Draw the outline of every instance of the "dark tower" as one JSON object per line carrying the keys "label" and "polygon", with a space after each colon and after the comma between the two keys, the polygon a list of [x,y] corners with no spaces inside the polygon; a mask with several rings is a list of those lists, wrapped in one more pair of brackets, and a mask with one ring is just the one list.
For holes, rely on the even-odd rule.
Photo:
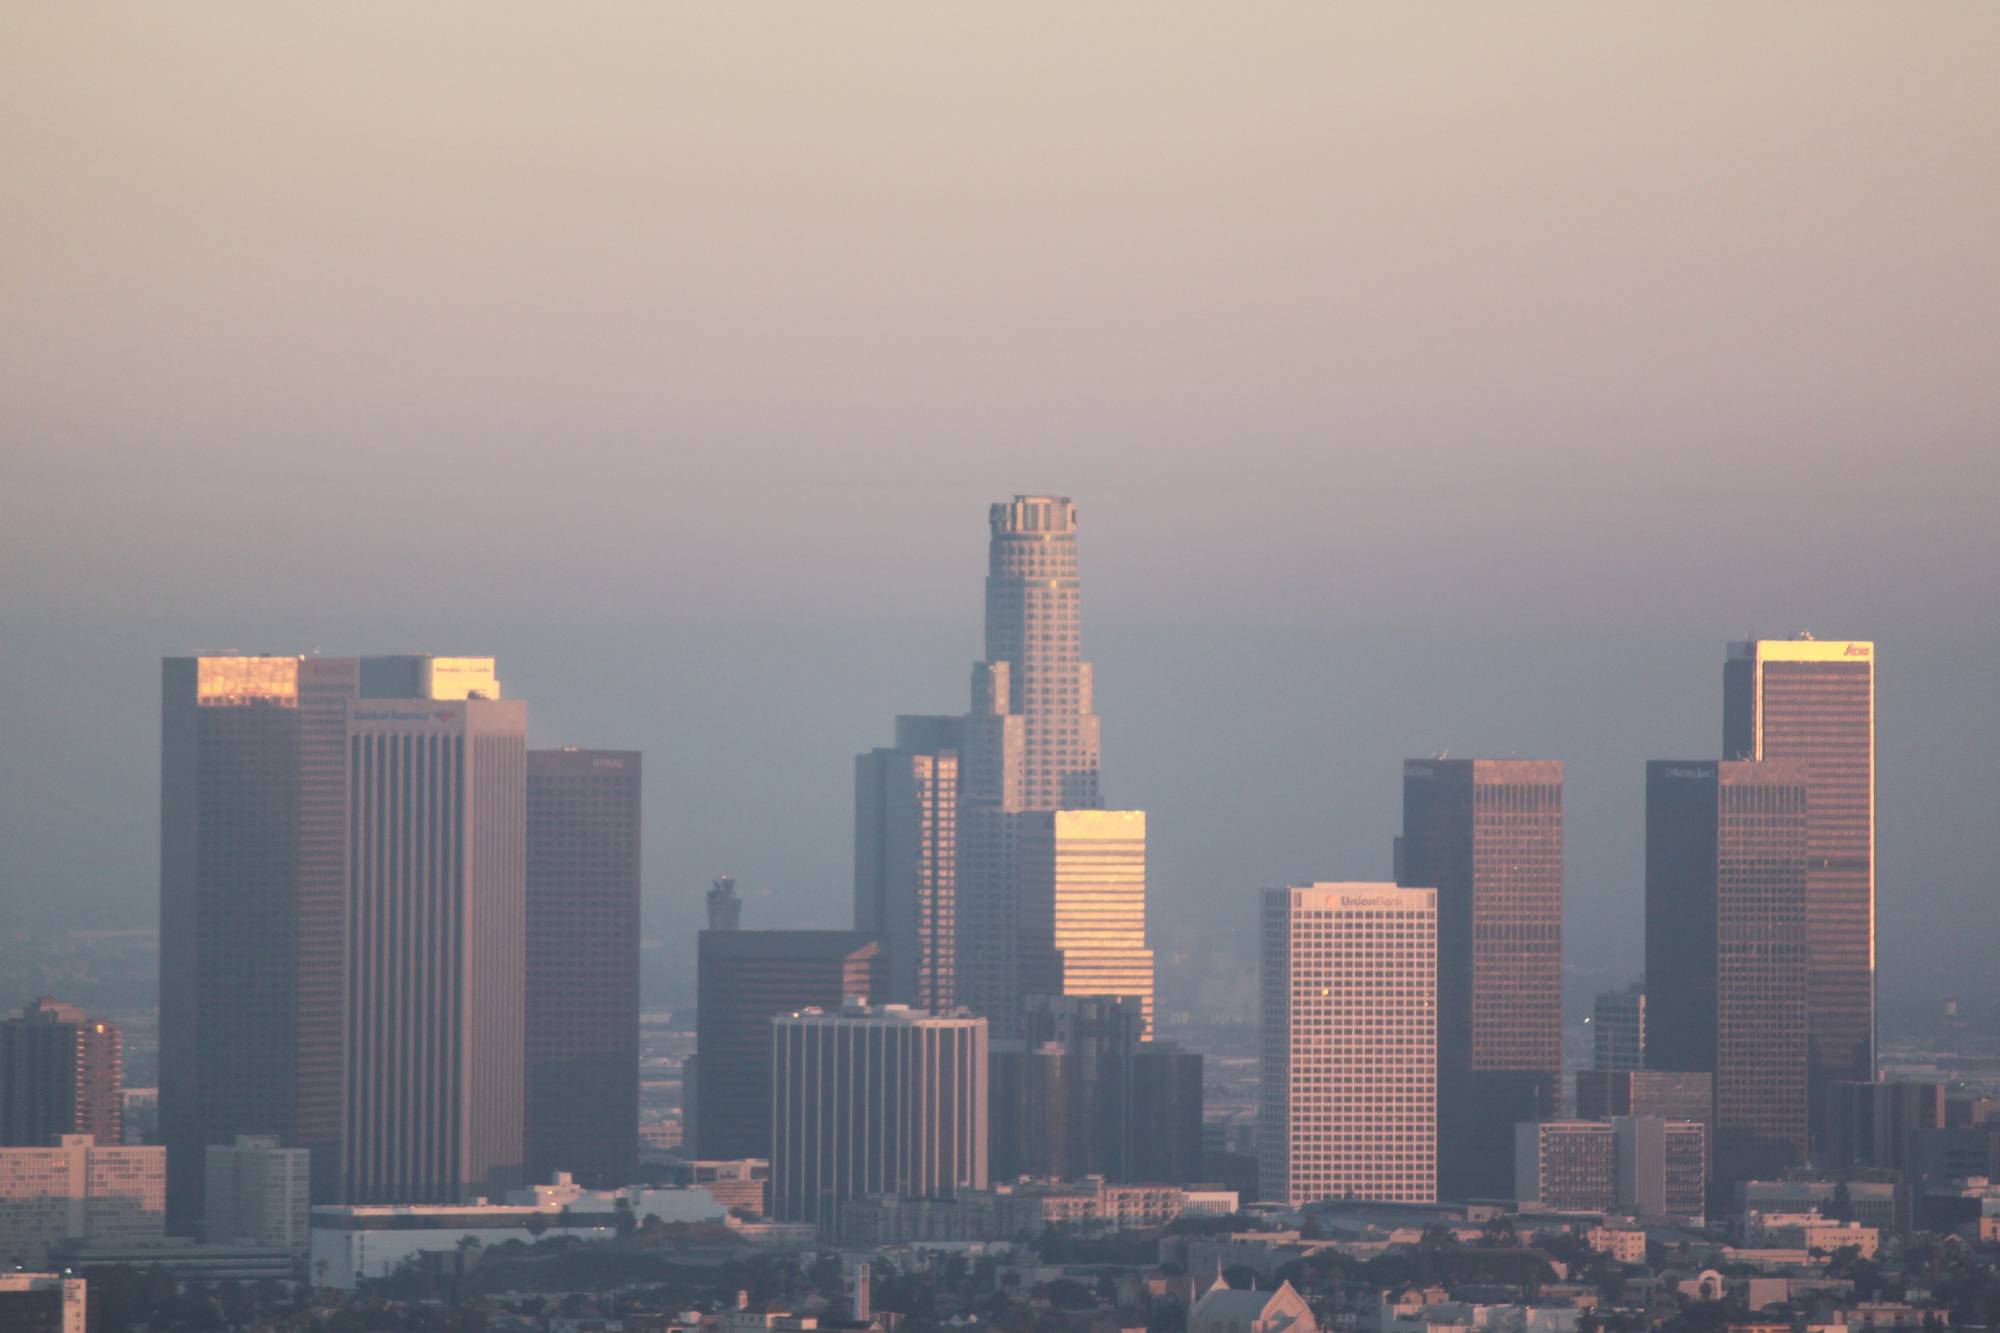
{"label": "dark tower", "polygon": [[1410,760],[1404,768],[1403,883],[1437,890],[1438,984],[1438,1190],[1446,1198],[1511,1198],[1515,1123],[1550,1116],[1559,1107],[1562,1042],[1563,773],[1560,761]]}
{"label": "dark tower", "polygon": [[1725,1183],[1784,1170],[1807,1156],[1806,931],[1806,769],[1797,762],[1655,761],[1647,765],[1646,907],[1647,1057],[1657,1069],[1713,1074],[1715,1142],[1713,1154],[1718,1180]]}
{"label": "dark tower", "polygon": [[301,747],[300,659],[291,657],[167,658],[163,663],[161,808],[160,1123],[168,1161],[168,1227],[189,1234],[200,1220],[205,1148],[243,1134],[274,1134],[293,1142],[298,1018]]}
{"label": "dark tower", "polygon": [[528,1179],[538,1182],[563,1169],[588,1188],[613,1188],[633,1181],[637,1164],[641,764],[638,753],[568,749],[529,751],[527,773],[525,1156]]}

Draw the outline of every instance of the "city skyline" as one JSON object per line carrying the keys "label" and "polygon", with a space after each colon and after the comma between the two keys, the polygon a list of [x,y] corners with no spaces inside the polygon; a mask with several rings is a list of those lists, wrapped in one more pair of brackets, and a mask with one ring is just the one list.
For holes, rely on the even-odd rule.
{"label": "city skyline", "polygon": [[1993,698],[2000,535],[2000,5],[1402,6],[588,6],[273,7],[242,0],[114,9],[26,0],[0,49],[0,1220],[0,1326],[644,1330],[648,1333],[1352,1333],[1676,1333],[2000,1327],[2000,711]]}
{"label": "city skyline", "polygon": [[[320,698],[319,710],[325,717],[332,717],[324,711],[329,705],[336,708],[347,694],[363,687],[355,681],[348,680],[345,675],[355,670],[353,663],[364,661],[378,664],[374,669],[380,673],[393,670],[388,664],[404,664],[393,669],[406,672],[412,669],[408,664],[429,660],[444,662],[490,662],[492,658],[476,659],[427,659],[420,657],[328,658],[306,655],[295,659],[212,659],[223,660],[297,662],[298,690],[302,699]],[[952,715],[936,716],[906,715],[897,719],[897,737],[901,747],[900,751],[880,750],[872,753],[879,758],[916,749],[949,750],[952,746],[966,744],[961,730],[977,720]],[[1763,650],[1780,658],[1800,658],[1801,653],[1812,656],[1805,650],[1810,649],[1823,655],[1828,652],[1839,653],[1843,645],[1855,642],[1844,640],[1816,640],[1811,634],[1801,634],[1791,639],[1758,641],[1758,646]],[[1580,991],[1584,984],[1612,977],[1612,969],[1606,969],[1585,973],[1574,973],[1566,968],[1563,977],[1566,1018],[1572,1019],[1580,1015],[1584,998]],[[399,690],[429,689],[429,684],[391,678],[387,675],[379,675],[370,689],[378,693],[392,693]],[[1868,652],[1869,729],[1867,736],[1872,754],[1873,643],[1864,645]],[[1740,747],[1744,743],[1739,733],[1745,724],[1739,721],[1727,721],[1725,727],[1725,743]],[[692,933],[675,929],[670,922],[664,927],[655,919],[647,921],[648,928],[667,936],[670,944],[679,936]],[[1185,939],[1186,922],[1170,921],[1166,923],[1169,941],[1178,942]],[[1743,710],[1729,690],[1725,690],[1727,709],[1733,716]],[[1636,933],[1622,940],[1626,952],[1636,955],[1639,938]],[[1082,664],[1081,669],[1086,684],[1079,694],[1087,701],[1090,693],[1087,686],[1089,671],[1087,664]],[[1017,497],[1011,504],[1016,508],[1025,500],[1046,504],[1044,497]],[[1065,520],[1073,537],[1075,520],[1073,506]],[[934,990],[920,997],[935,1005],[940,993]],[[301,873],[309,877],[312,872],[313,861],[307,860]],[[1635,973],[1640,970],[1640,960],[1634,956],[1629,971]],[[1149,935],[1163,923],[1154,920],[1147,925]],[[810,913],[793,918],[802,924],[811,920]],[[309,722],[300,735],[309,738],[313,733]],[[1094,733],[1091,737],[1092,771],[1094,775]],[[1017,761],[1010,761],[1008,767],[1022,773]],[[1872,764],[1868,794],[1872,806]],[[998,505],[993,507],[996,514],[1010,506]],[[1732,654],[1743,645],[1733,642],[1731,648]],[[303,711],[308,718],[316,714],[309,708]],[[301,1081],[301,1089],[310,1088],[309,1081]],[[988,622],[993,620],[992,608],[989,603]],[[1241,940],[1231,940],[1232,945],[1242,946]],[[1069,637],[1072,646],[1075,642],[1073,629]],[[1357,868],[1364,870],[1370,868],[1363,862]],[[1067,505],[1072,503],[1065,499],[1056,503]],[[981,687],[975,678],[975,693]],[[1871,929],[1864,938],[1871,938],[1873,933]],[[989,622],[989,637],[993,631]],[[1097,795],[1093,784],[1092,796]],[[1019,738],[1010,744],[1018,745]],[[1421,761],[1408,761],[1413,764]]]}
{"label": "city skyline", "polygon": [[[1884,1006],[1933,1013],[1956,977],[1998,999],[1975,965],[2000,947],[1984,793],[2000,782],[2000,721],[1982,702],[2000,632],[1976,612],[1997,563],[1999,278],[1990,7],[1827,12],[1804,43],[1784,17],[1696,3],[1636,22],[1624,15],[1293,12],[1260,28],[1225,15],[997,11],[900,25],[665,10],[581,25],[530,8],[473,35],[433,14],[384,47],[365,15],[238,12],[104,24],[51,8],[7,44],[0,142],[25,192],[0,223],[17,264],[0,435],[0,734],[0,886],[30,923],[73,912],[96,926],[146,925],[153,845],[140,820],[93,821],[86,812],[152,810],[155,779],[120,762],[151,721],[136,699],[157,656],[210,648],[465,646],[501,656],[542,711],[531,739],[703,756],[705,781],[654,784],[647,931],[674,939],[719,871],[800,924],[835,927],[852,815],[840,775],[900,711],[958,709],[982,629],[963,603],[984,556],[962,534],[991,498],[1038,489],[1073,495],[1091,516],[1091,646],[1115,799],[1152,814],[1155,917],[1191,942],[1218,935],[1217,885],[1283,883],[1337,864],[1377,873],[1397,803],[1381,777],[1411,754],[1556,755],[1568,764],[1566,935],[1618,973],[1637,972],[1642,836],[1635,757],[1711,752],[1717,645],[1748,636],[1869,636],[1884,647],[1878,869]],[[303,50],[319,78],[228,58],[233,42]],[[768,782],[789,814],[775,839],[742,794]],[[768,100],[739,69],[786,71]]]}

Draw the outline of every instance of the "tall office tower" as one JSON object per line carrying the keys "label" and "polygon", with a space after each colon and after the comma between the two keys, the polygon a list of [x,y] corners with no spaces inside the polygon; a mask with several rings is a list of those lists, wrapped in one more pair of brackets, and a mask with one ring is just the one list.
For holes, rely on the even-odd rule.
{"label": "tall office tower", "polygon": [[1099,807],[1099,722],[1093,707],[1091,667],[1080,654],[1080,583],[1078,578],[1076,506],[1067,498],[1016,495],[1010,502],[992,505],[985,621],[985,665],[1005,668],[1006,713],[1022,717],[1022,799],[1027,810],[1086,809]]}
{"label": "tall office tower", "polygon": [[526,777],[526,955],[524,1149],[527,1180],[544,1181],[561,1169],[589,1188],[616,1188],[636,1178],[638,1133],[641,756],[635,752],[565,749],[528,751]]}
{"label": "tall office tower", "polygon": [[212,1244],[237,1244],[284,1250],[303,1257],[309,1245],[310,1170],[308,1149],[281,1147],[274,1137],[241,1135],[233,1145],[209,1145],[206,1151],[206,1171],[204,1240]]}
{"label": "tall office tower", "polygon": [[1065,810],[1028,812],[1019,817],[1017,846],[1018,924],[1020,932],[1019,982],[1023,995],[1116,996],[1138,1000],[1145,1018],[1143,1036],[1150,1035],[1154,994],[1154,956],[1146,944],[1145,819],[1142,811]]}
{"label": "tall office tower", "polygon": [[884,940],[889,966],[888,1000],[932,1010],[956,1005],[958,807],[963,718],[947,716],[900,716],[896,722],[896,746],[856,757],[855,928]]}
{"label": "tall office tower", "polygon": [[1741,760],[1798,760],[1805,766],[1808,794],[1806,907],[1808,1086],[1810,1124],[1815,1143],[1824,1147],[1836,1084],[1875,1079],[1875,845],[1874,644],[1866,641],[1817,641],[1808,637],[1786,641],[1761,640],[1730,644],[1724,670],[1724,756]]}
{"label": "tall office tower", "polygon": [[67,1134],[89,1134],[107,1145],[122,1143],[122,1034],[116,1025],[91,1019],[79,1008],[44,997],[25,1007],[19,1015],[0,1023],[0,1146],[48,1146]]}
{"label": "tall office tower", "polygon": [[1333,1196],[1422,1203],[1435,1200],[1437,1175],[1437,999],[1438,935],[1436,890],[1370,883],[1322,883],[1264,891],[1262,930],[1262,1035],[1259,1133],[1260,1191],[1264,1199],[1293,1206]]}
{"label": "tall office tower", "polygon": [[1591,1023],[1593,1040],[1593,1069],[1601,1071],[1629,1071],[1645,1068],[1645,995],[1643,983],[1635,983],[1624,990],[1601,992],[1595,998]]}
{"label": "tall office tower", "polygon": [[474,698],[457,701],[358,701],[349,706],[348,994],[344,1057],[347,1074],[340,1177],[341,1196],[350,1203],[456,1203],[469,1194],[497,1194],[522,1182],[526,784],[525,707],[517,700]]}
{"label": "tall office tower", "polygon": [[1803,762],[1771,761],[1650,761],[1647,768],[1646,906],[1646,973],[1648,980],[1648,1061],[1660,1069],[1712,1073],[1715,1097],[1713,1159],[1720,1182],[1774,1174],[1803,1161],[1807,1153],[1806,931],[1807,771]]}
{"label": "tall office tower", "polygon": [[887,967],[880,941],[858,932],[801,930],[710,930],[701,933],[698,946],[696,1053],[699,1072],[694,1091],[696,1151],[704,1160],[768,1157],[771,1151],[771,1082],[772,1018],[807,1008],[839,1009],[851,999],[867,1003],[887,985]]}
{"label": "tall office tower", "polygon": [[1506,1198],[1513,1189],[1514,1123],[1547,1118],[1559,1107],[1562,1047],[1563,773],[1560,761],[1430,760],[1404,764],[1403,884],[1437,889],[1439,1190],[1451,1198]]}
{"label": "tall office tower", "polygon": [[313,1150],[316,1191],[335,1197],[346,1096],[343,1037],[349,957],[347,855],[347,709],[360,698],[449,699],[499,696],[491,658],[415,657],[352,658],[211,656],[163,659],[161,834],[161,1132],[170,1154],[169,1212],[179,1230],[200,1222],[203,1148],[243,1133],[275,1134]]}
{"label": "tall office tower", "polygon": [[736,890],[734,877],[725,875],[714,879],[706,898],[708,926],[709,930],[735,930],[740,928],[742,902]]}
{"label": "tall office tower", "polygon": [[[205,1137],[206,1144],[229,1143],[240,1133],[278,1134],[282,1142],[308,1148],[315,1197],[328,1201],[338,1196],[341,1139],[346,1092],[343,1056],[348,953],[347,866],[347,711],[350,701],[362,697],[364,669],[371,687],[386,692],[405,685],[409,694],[428,683],[416,659],[299,658],[297,662],[298,738],[296,925],[292,943],[295,996],[291,1123],[216,1124]],[[475,683],[497,697],[491,659],[480,659],[486,669]],[[471,659],[453,659],[447,677],[463,681]],[[195,1162],[170,1164],[170,1180],[201,1169]],[[384,679],[385,673],[417,679]]]}
{"label": "tall office tower", "polygon": [[1026,992],[1021,970],[1038,964],[1022,955],[1017,853],[1020,812],[1099,808],[1100,729],[1093,705],[1091,668],[1080,655],[1081,596],[1077,568],[1075,505],[1065,497],[1020,496],[992,507],[985,613],[985,659],[973,669],[972,704],[961,731],[958,895],[960,999],[992,1020],[996,1036],[1017,1033],[1019,1008]]}
{"label": "tall office tower", "polygon": [[987,1188],[987,1099],[988,1026],[984,1019],[960,1015],[938,1016],[900,1006],[850,1005],[830,1013],[812,1009],[775,1018],[771,1066],[773,1113],[770,1194],[773,1217],[816,1224],[824,1236],[836,1235],[841,1204],[866,1195],[886,1194],[910,1198],[950,1198],[963,1189]]}
{"label": "tall office tower", "polygon": [[301,737],[299,659],[291,657],[201,657],[163,660],[160,1072],[161,1134],[169,1153],[168,1216],[177,1230],[199,1222],[204,1146],[245,1133],[293,1134],[294,1061],[298,1050],[297,953],[299,932]]}

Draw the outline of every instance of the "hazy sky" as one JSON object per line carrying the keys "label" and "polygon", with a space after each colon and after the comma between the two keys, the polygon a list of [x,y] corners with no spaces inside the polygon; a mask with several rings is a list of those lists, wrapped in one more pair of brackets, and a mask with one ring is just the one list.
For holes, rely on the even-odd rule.
{"label": "hazy sky", "polygon": [[1880,646],[1880,892],[1886,1000],[1989,987],[2000,889],[2000,534],[2000,5],[1719,5],[43,5],[14,0],[0,24],[0,904],[146,922],[156,897],[158,656],[201,649],[495,652],[538,741],[645,749],[652,926],[690,933],[707,878],[734,869],[756,924],[841,924],[850,908],[851,754],[889,738],[893,713],[959,707],[977,653],[986,503],[1022,489],[1073,494],[1082,509],[1086,653],[1097,662],[1109,798],[1152,810],[1154,919],[1167,943],[1207,930],[1249,946],[1251,891],[1269,882],[1386,875],[1402,757],[1444,750],[1568,760],[1572,968],[1610,983],[1638,965],[1643,759],[1716,752],[1723,643],[1749,631],[1877,638]]}

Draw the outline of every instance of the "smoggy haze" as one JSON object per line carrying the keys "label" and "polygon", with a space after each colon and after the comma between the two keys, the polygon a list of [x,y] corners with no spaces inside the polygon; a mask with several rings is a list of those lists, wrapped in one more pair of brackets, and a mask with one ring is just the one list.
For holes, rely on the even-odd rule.
{"label": "smoggy haze", "polygon": [[1401,757],[1444,750],[1568,761],[1570,964],[1618,980],[1638,967],[1643,759],[1718,752],[1723,643],[1747,633],[1869,637],[1880,643],[1880,915],[1887,1010],[1973,986],[2000,941],[1996,577],[2000,562],[2000,9],[1972,3],[1914,6],[1438,7],[350,7],[9,5],[0,34],[0,903],[34,917],[80,903],[106,921],[148,922],[156,901],[158,656],[198,649],[493,652],[508,692],[529,700],[533,741],[643,748],[649,769],[647,879],[656,930],[691,933],[708,876],[736,872],[750,924],[841,924],[850,908],[851,755],[888,739],[894,712],[960,709],[978,640],[986,504],[1020,490],[1072,494],[1081,506],[1085,655],[1097,663],[1108,801],[1150,810],[1156,931],[1251,938],[1250,891],[1288,879],[1386,876]]}

